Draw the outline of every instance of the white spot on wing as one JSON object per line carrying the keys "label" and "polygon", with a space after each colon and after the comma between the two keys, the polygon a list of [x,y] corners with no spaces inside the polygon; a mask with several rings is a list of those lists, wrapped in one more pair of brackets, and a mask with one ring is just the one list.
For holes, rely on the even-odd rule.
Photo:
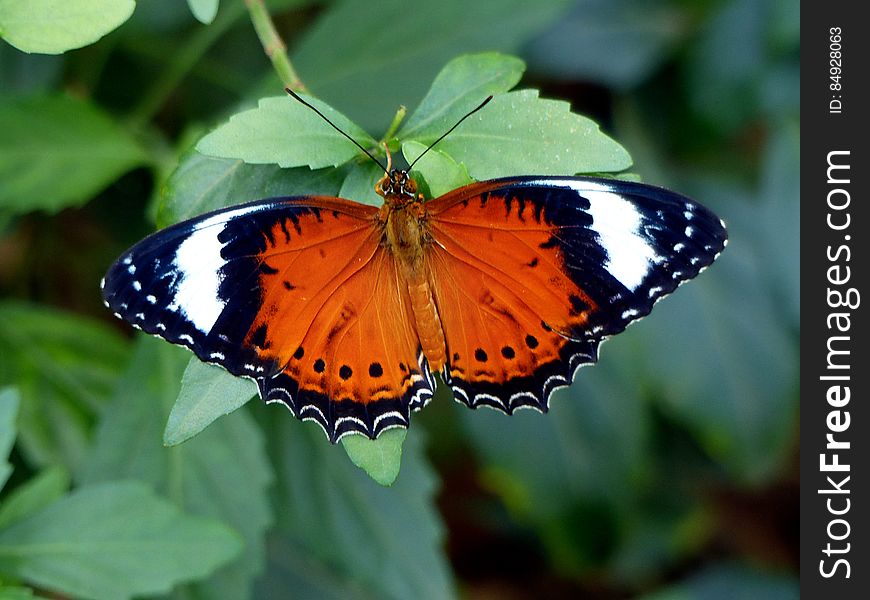
{"label": "white spot on wing", "polygon": [[657,257],[655,252],[641,232],[641,215],[633,204],[618,194],[607,191],[583,189],[581,194],[591,202],[589,211],[593,218],[592,229],[598,233],[600,243],[607,253],[608,257],[604,265],[608,272],[629,289],[634,290],[641,285]]}
{"label": "white spot on wing", "polygon": [[166,308],[172,311],[179,309],[189,322],[204,333],[208,333],[225,307],[226,301],[220,297],[221,269],[225,263],[220,253],[224,245],[218,239],[219,234],[224,230],[226,223],[239,216],[271,209],[275,205],[265,203],[219,213],[198,223],[195,230],[178,246],[173,262],[173,270],[178,276],[173,302]]}
{"label": "white spot on wing", "polygon": [[206,221],[179,245],[172,265],[178,274],[178,281],[174,291],[173,302],[167,307],[171,312],[178,308],[187,319],[199,330],[207,334],[210,330],[225,307],[225,301],[219,297],[219,287],[221,283],[221,269],[225,263],[221,255],[222,244],[217,238],[223,227],[210,227]]}

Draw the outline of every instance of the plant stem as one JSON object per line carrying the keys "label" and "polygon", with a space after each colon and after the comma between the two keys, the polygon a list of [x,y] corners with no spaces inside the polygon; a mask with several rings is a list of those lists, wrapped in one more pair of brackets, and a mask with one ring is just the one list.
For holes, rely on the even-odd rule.
{"label": "plant stem", "polygon": [[245,0],[251,20],[266,54],[270,60],[284,86],[297,91],[305,91],[305,87],[295,70],[287,55],[286,46],[280,37],[268,12],[262,0]]}
{"label": "plant stem", "polygon": [[399,126],[406,115],[408,109],[402,104],[397,111],[387,131],[384,135],[382,141],[389,142],[396,132]]}

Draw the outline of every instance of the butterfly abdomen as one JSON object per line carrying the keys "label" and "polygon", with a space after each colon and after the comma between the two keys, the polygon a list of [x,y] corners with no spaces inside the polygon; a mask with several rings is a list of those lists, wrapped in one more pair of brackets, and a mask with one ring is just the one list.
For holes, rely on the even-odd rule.
{"label": "butterfly abdomen", "polygon": [[423,353],[427,360],[431,371],[440,372],[446,362],[446,346],[444,334],[441,322],[429,283],[424,279],[417,281],[408,281],[408,288],[416,329]]}

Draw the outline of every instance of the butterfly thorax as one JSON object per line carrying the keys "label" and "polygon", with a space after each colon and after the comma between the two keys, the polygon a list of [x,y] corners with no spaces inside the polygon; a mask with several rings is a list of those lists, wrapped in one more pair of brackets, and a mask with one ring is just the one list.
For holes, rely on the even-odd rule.
{"label": "butterfly thorax", "polygon": [[430,238],[426,226],[426,211],[421,194],[418,197],[416,184],[405,171],[392,170],[376,183],[375,190],[385,201],[379,215],[384,234],[383,243],[399,263],[406,278],[412,281],[418,281],[424,277],[424,247]]}
{"label": "butterfly thorax", "polygon": [[446,346],[442,325],[434,299],[425,256],[427,245],[432,242],[427,226],[427,213],[422,196],[417,194],[416,184],[408,175],[406,171],[392,170],[381,179],[374,190],[386,200],[379,214],[384,233],[383,243],[396,260],[407,286],[416,329],[423,353],[433,371],[440,371],[446,362]]}

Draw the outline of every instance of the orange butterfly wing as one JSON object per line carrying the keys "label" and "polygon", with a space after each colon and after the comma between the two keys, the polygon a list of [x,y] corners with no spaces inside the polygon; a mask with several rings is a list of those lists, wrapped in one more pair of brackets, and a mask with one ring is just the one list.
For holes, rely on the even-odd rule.
{"label": "orange butterfly wing", "polygon": [[409,317],[407,289],[400,282],[394,258],[381,247],[376,208],[337,198],[304,197],[261,201],[208,214],[157,232],[132,248],[111,267],[104,281],[103,293],[106,304],[120,316],[141,329],[192,349],[203,360],[219,364],[234,374],[254,378],[265,401],[283,403],[300,419],[318,421],[332,442],[355,430],[371,437],[392,426],[408,426],[409,410],[421,407],[432,395],[433,384],[420,356],[419,344]]}
{"label": "orange butterfly wing", "polygon": [[448,376],[456,398],[472,407],[487,405],[508,412],[525,405],[546,412],[552,391],[570,384],[577,367],[596,361],[598,346],[605,337],[621,332],[630,322],[649,313],[654,303],[712,262],[726,243],[725,230],[720,220],[703,207],[673,192],[647,185],[587,178],[526,177],[471,184],[426,204],[433,243],[428,264],[447,346]]}

